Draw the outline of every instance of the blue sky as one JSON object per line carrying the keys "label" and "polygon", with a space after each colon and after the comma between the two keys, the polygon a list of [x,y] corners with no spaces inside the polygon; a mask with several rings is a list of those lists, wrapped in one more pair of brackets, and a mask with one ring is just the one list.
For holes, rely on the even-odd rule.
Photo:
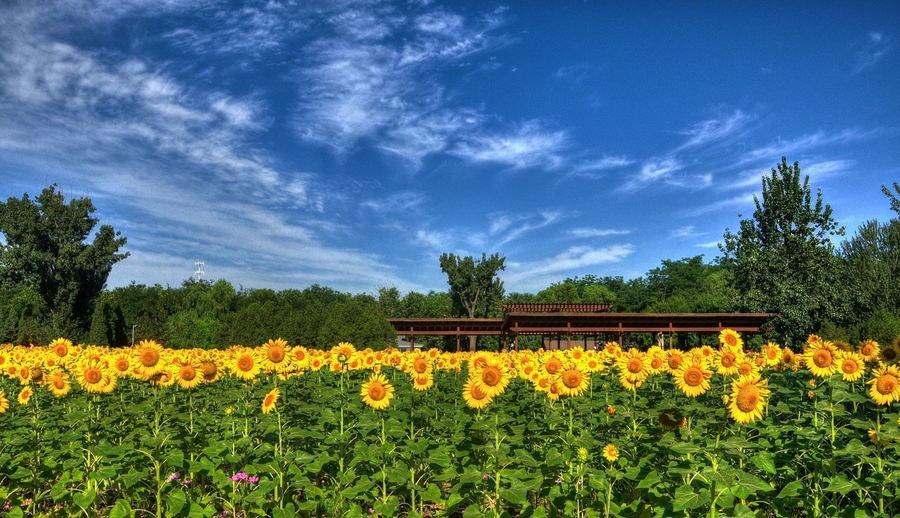
{"label": "blue sky", "polygon": [[91,195],[103,221],[126,234],[131,257],[115,267],[109,283],[179,283],[193,272],[193,258],[204,258],[209,278],[225,278],[244,287],[300,287],[319,282],[342,290],[369,291],[392,284],[404,290],[447,289],[436,259],[442,251],[470,254],[499,251],[508,257],[505,285],[510,291],[533,291],[573,274],[638,276],[664,259],[704,254],[714,258],[725,226],[735,228],[739,213],[750,214],[761,176],[783,155],[800,162],[850,233],[866,219],[891,217],[879,185],[900,179],[899,3],[729,5],[714,3],[685,7],[591,2],[287,2],[219,3],[190,0],[73,0],[58,2],[3,2],[0,16],[0,197],[19,196],[55,181],[70,195]]}

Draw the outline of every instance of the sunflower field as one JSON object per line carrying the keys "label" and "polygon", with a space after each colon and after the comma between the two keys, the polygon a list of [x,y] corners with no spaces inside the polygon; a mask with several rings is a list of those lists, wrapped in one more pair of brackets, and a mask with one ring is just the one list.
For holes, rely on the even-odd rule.
{"label": "sunflower field", "polygon": [[717,345],[685,350],[653,348],[643,352],[610,342],[601,351],[585,350],[458,353],[359,349],[345,342],[323,352],[272,340],[258,347],[235,346],[221,350],[174,350],[148,340],[125,350],[76,344],[61,338],[44,347],[0,346],[0,515],[17,516],[639,516],[889,516],[900,513],[897,473],[900,466],[900,372],[896,364],[898,345],[866,341],[855,347],[811,336],[802,352],[768,343],[757,351],[746,351],[740,335],[725,329]]}

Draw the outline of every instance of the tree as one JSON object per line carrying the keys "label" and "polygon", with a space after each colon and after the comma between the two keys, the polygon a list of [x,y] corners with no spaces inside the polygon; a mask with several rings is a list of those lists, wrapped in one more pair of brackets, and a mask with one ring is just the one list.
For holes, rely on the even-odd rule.
{"label": "tree", "polygon": [[563,281],[552,284],[536,294],[536,300],[540,302],[559,303],[613,303],[616,298],[615,293],[593,275],[582,277],[567,278]]}
{"label": "tree", "polygon": [[892,193],[890,189],[886,186],[882,185],[881,189],[884,194],[888,197],[890,201],[891,209],[899,214],[900,214],[900,183],[894,181],[892,185],[893,190],[896,194]]}
{"label": "tree", "polygon": [[864,223],[852,238],[841,244],[841,255],[846,262],[847,270],[846,282],[853,292],[851,298],[853,302],[852,313],[856,320],[865,319],[878,309],[897,312],[900,307],[900,219],[894,219],[885,225],[874,220]]}
{"label": "tree", "polygon": [[317,341],[318,348],[330,348],[342,341],[351,342],[361,349],[367,347],[374,349],[381,349],[394,344],[395,336],[393,327],[388,323],[376,300],[370,296],[364,295],[358,295],[346,301],[335,303],[323,317]]}
{"label": "tree", "polygon": [[52,184],[33,200],[25,193],[22,198],[11,197],[5,202],[0,202],[0,231],[5,236],[6,245],[0,245],[0,285],[13,286],[28,286],[34,289],[44,301],[52,326],[57,333],[80,337],[88,330],[96,299],[104,288],[112,266],[127,257],[128,253],[119,252],[127,241],[109,225],[102,225],[96,231],[91,242],[86,242],[99,221],[92,215],[96,210],[89,197],[76,198],[66,203],[63,194]]}
{"label": "tree", "polygon": [[842,314],[844,289],[839,277],[841,264],[835,253],[831,239],[843,235],[843,228],[833,219],[831,206],[823,202],[821,191],[817,191],[814,203],[808,177],[802,181],[799,163],[789,164],[783,159],[762,181],[761,199],[754,196],[755,210],[752,219],[742,219],[737,234],[725,229],[722,264],[733,270],[735,286],[740,294],[738,304],[742,310],[778,313],[770,322],[778,335],[792,344],[798,344],[827,320],[834,320]]}
{"label": "tree", "polygon": [[125,345],[128,339],[128,335],[125,328],[125,319],[121,309],[112,299],[108,293],[104,293],[99,299],[95,306],[88,338],[90,343],[99,345],[118,346]]}
{"label": "tree", "polygon": [[[443,253],[440,258],[440,265],[443,272],[447,275],[450,292],[457,313],[472,318],[487,316],[502,300],[504,291],[502,282],[497,275],[499,271],[505,269],[505,258],[496,253],[489,257],[482,253],[482,259],[478,260],[470,256],[461,257],[451,253]],[[474,351],[476,347],[477,336],[469,336],[469,351]]]}

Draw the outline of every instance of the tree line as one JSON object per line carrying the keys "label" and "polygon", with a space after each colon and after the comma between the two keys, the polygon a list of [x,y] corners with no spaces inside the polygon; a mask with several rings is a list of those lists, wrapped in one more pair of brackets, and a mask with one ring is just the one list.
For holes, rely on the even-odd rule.
{"label": "tree line", "polygon": [[[343,293],[317,284],[301,290],[237,289],[227,281],[187,280],[179,287],[134,284],[109,290],[104,287],[112,265],[126,258],[126,238],[107,224],[99,227],[90,198],[65,199],[56,186],[48,186],[34,200],[26,194],[0,204],[0,342],[45,343],[58,335],[101,345],[119,346],[150,337],[173,347],[210,347],[231,344],[257,344],[276,336],[308,346],[329,347],[342,340],[379,348],[396,343],[388,318],[499,316],[506,302],[611,303],[615,312],[710,312],[747,311],[776,313],[768,337],[795,345],[815,331],[827,338],[852,341],[870,337],[887,343],[900,336],[900,219],[865,222],[848,240],[819,191],[814,193],[798,166],[783,159],[764,179],[752,216],[741,220],[738,229],[725,231],[719,257],[708,263],[703,256],[662,260],[659,266],[636,278],[588,275],[563,279],[535,293],[506,293],[500,277],[506,259],[498,254],[470,258],[444,253],[439,260],[448,282],[448,291],[401,293],[396,287],[383,287],[375,295]],[[900,184],[882,188],[894,212],[900,214]],[[456,347],[448,339],[424,339],[429,346]],[[495,345],[495,340],[481,338],[483,348]]]}

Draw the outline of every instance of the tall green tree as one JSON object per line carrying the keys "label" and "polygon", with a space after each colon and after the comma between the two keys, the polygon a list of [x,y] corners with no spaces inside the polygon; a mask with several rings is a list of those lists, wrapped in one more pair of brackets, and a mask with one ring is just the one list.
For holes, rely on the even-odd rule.
{"label": "tall green tree", "polygon": [[[443,253],[440,258],[440,265],[443,272],[447,275],[450,292],[457,314],[471,318],[487,316],[502,301],[504,292],[503,284],[497,274],[505,268],[505,258],[497,253],[490,256],[483,254],[480,260],[470,256],[463,257],[450,253]],[[474,352],[477,342],[477,337],[469,336],[469,349]]]}
{"label": "tall green tree", "polygon": [[[127,239],[108,225],[102,225],[95,231],[98,220],[93,215],[96,209],[89,197],[75,198],[68,202],[54,184],[44,189],[34,200],[27,193],[20,198],[11,197],[5,202],[0,202],[0,228],[6,243],[0,247],[0,285],[15,286],[28,286],[34,289],[44,301],[54,330],[59,333],[77,337],[83,336],[88,330],[96,299],[104,288],[112,266],[129,255],[120,251]],[[93,231],[93,240],[88,241]]]}
{"label": "tall green tree", "polygon": [[893,193],[886,185],[882,185],[881,189],[884,194],[888,197],[890,201],[891,209],[899,214],[900,214],[900,183],[894,181],[892,185],[893,189]]}
{"label": "tall green tree", "polygon": [[802,179],[799,164],[790,165],[784,158],[762,181],[761,198],[754,196],[755,210],[751,219],[742,219],[737,234],[726,229],[722,248],[724,265],[732,268],[735,286],[739,292],[738,303],[741,310],[771,312],[779,314],[770,321],[776,334],[790,343],[797,344],[824,322],[841,317],[845,292],[840,278],[841,264],[831,239],[843,235],[843,229],[834,219],[830,205],[824,202],[820,190],[813,196],[808,176]]}

